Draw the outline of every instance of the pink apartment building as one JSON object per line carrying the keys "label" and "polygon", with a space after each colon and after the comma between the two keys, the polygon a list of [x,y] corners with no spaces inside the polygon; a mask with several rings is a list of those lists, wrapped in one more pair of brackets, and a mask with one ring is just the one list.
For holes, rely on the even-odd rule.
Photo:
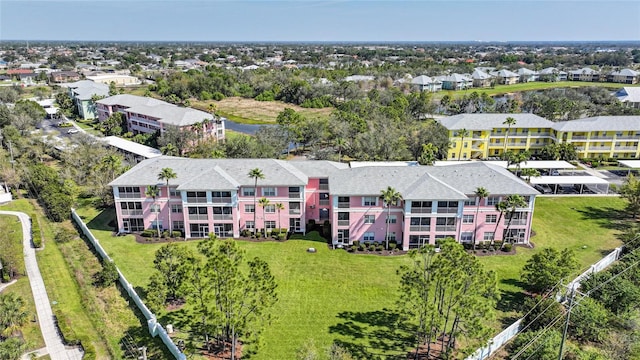
{"label": "pink apartment building", "polygon": [[[172,229],[184,231],[186,238],[202,238],[213,232],[220,237],[239,237],[242,230],[262,229],[287,228],[292,232],[305,232],[306,224],[311,220],[321,223],[328,219],[332,226],[331,242],[336,246],[350,245],[354,240],[384,242],[386,224],[389,220],[389,237],[406,250],[434,242],[439,238],[452,237],[461,242],[510,239],[518,243],[528,243],[535,200],[538,192],[505,169],[488,163],[476,162],[441,167],[421,166],[376,166],[351,168],[346,164],[327,161],[287,161],[267,159],[191,159],[163,156],[143,161],[112,182],[119,232],[135,232],[155,228],[158,223],[162,229],[169,229],[169,213],[171,213]],[[517,210],[511,218],[509,234],[504,233],[509,219],[501,219],[494,205],[512,193],[527,198],[527,207]],[[388,211],[380,198],[380,191],[392,185],[404,199]],[[171,180],[168,195],[166,185],[156,179],[159,172],[167,167],[173,169],[178,178]],[[248,177],[249,170],[260,168],[265,176],[254,190],[254,179]],[[478,206],[474,192],[479,187],[485,187],[491,194]],[[155,201],[144,194],[149,185],[158,185],[162,192]],[[258,198],[268,198],[269,205],[262,207],[253,203],[255,190]],[[282,203],[285,209],[278,212],[276,205]]]}
{"label": "pink apartment building", "polygon": [[[153,133],[157,131],[163,132],[169,126],[174,126],[186,131],[201,131],[204,138],[224,139],[225,135],[224,119],[216,118],[210,114],[196,109],[180,107],[157,99],[126,94],[119,94],[96,101],[96,110],[99,121],[104,121],[115,112],[122,112],[126,117],[128,129],[135,134],[142,133]],[[202,124],[202,129],[198,130],[193,126],[198,123]]]}

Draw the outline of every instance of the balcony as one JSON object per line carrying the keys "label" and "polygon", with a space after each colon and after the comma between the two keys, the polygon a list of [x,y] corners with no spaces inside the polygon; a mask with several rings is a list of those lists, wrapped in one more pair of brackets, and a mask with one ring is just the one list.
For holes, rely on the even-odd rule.
{"label": "balcony", "polygon": [[616,136],[616,140],[637,141],[640,141],[639,136],[627,135],[622,135],[620,136]]}
{"label": "balcony", "polygon": [[[527,219],[512,219],[510,225],[513,226],[526,225],[527,223]],[[504,226],[508,226],[509,224],[509,220],[507,219],[505,219],[504,224]]]}
{"label": "balcony", "polygon": [[[213,197],[212,200],[213,203],[225,203],[225,204],[233,202],[231,197]],[[206,198],[205,201],[206,203]]]}
{"label": "balcony", "polygon": [[187,203],[207,203],[207,201],[206,197],[187,197]]}
{"label": "balcony", "polygon": [[348,220],[338,220],[338,226],[349,226],[350,221]]}
{"label": "balcony", "polygon": [[456,230],[456,226],[454,225],[436,225],[436,231],[447,232],[455,232]]}
{"label": "balcony", "polygon": [[616,151],[621,150],[627,150],[634,151],[638,149],[638,147],[630,146],[616,146],[615,149]]}
{"label": "balcony", "polygon": [[411,225],[409,229],[410,231],[423,232],[429,232],[430,230],[430,225]]}
{"label": "balcony", "polygon": [[329,190],[329,185],[327,184],[319,184],[319,190]]}
{"label": "balcony", "polygon": [[289,210],[289,214],[293,215],[297,215],[301,213],[301,212],[300,208],[290,208]]}
{"label": "balcony", "polygon": [[231,214],[214,214],[213,216],[213,220],[233,220],[233,215]]}
{"label": "balcony", "polygon": [[592,136],[591,135],[590,140],[611,140],[614,138],[611,136]]}
{"label": "balcony", "polygon": [[437,209],[437,213],[440,214],[454,214],[458,212],[458,207],[438,207]]}
{"label": "balcony", "polygon": [[288,196],[289,199],[301,199],[301,193],[297,192],[298,193],[292,192],[290,192]]}
{"label": "balcony", "polygon": [[531,133],[531,137],[542,137],[551,136],[551,133],[549,132],[533,132],[535,133]]}
{"label": "balcony", "polygon": [[578,136],[574,135],[573,137],[572,135],[572,140],[586,140],[587,138],[587,136]]}
{"label": "balcony", "polygon": [[130,193],[121,193],[119,194],[119,198],[142,198],[141,193],[139,192],[132,192]]}
{"label": "balcony", "polygon": [[330,205],[330,200],[326,199],[326,200],[321,199],[320,201],[319,199],[319,205],[324,206],[322,205],[326,206]]}
{"label": "balcony", "polygon": [[609,146],[605,146],[607,147],[590,147],[587,149],[588,151],[603,152],[607,152],[611,151],[611,147]]}
{"label": "balcony", "polygon": [[428,213],[426,214],[432,213],[432,208],[430,207],[412,207],[411,209],[411,213],[419,214],[424,213]]}
{"label": "balcony", "polygon": [[348,208],[350,207],[350,203],[348,202],[338,202],[338,208]]}
{"label": "balcony", "polygon": [[143,215],[143,211],[140,209],[137,209],[133,210],[121,210],[122,215],[125,216],[139,216]]}
{"label": "balcony", "polygon": [[207,221],[208,219],[208,215],[206,214],[189,214],[188,217],[189,220],[196,221]]}

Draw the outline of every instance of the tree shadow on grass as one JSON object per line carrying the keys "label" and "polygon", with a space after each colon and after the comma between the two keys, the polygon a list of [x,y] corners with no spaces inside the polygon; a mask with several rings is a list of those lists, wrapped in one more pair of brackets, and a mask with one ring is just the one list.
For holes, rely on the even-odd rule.
{"label": "tree shadow on grass", "polygon": [[115,218],[115,212],[113,208],[108,208],[103,210],[94,218],[85,225],[91,230],[116,231]]}
{"label": "tree shadow on grass", "polygon": [[346,311],[339,314],[340,323],[329,327],[329,332],[341,336],[333,340],[339,345],[347,350],[357,359],[406,359],[408,352],[413,348],[415,327],[404,321],[396,311],[386,309],[367,312],[358,312]]}
{"label": "tree shadow on grass", "polygon": [[[496,309],[502,312],[507,313],[519,310],[523,303],[526,297],[524,290],[519,291],[501,291],[501,297],[497,304]],[[515,279],[502,279],[500,282],[507,285],[515,286],[519,288],[524,289],[525,285],[523,282]],[[515,317],[506,317],[501,320],[502,325],[506,326],[510,325],[519,318]]]}
{"label": "tree shadow on grass", "polygon": [[605,207],[601,208],[589,206],[581,209],[576,209],[576,211],[582,214],[584,220],[593,220],[600,226],[607,229],[612,229],[620,231],[624,231],[630,226],[631,222],[627,221],[630,217],[626,211],[609,207]]}

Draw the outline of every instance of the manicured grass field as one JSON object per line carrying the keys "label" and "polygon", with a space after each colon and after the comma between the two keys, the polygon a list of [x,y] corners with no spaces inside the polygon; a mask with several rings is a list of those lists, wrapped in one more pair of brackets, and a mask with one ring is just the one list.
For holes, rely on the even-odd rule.
{"label": "manicured grass field", "polygon": [[[341,341],[354,353],[361,357],[370,358],[379,355],[388,358],[402,357],[406,349],[398,337],[396,320],[381,309],[394,307],[398,280],[396,271],[400,265],[409,263],[408,256],[383,257],[370,255],[354,255],[341,250],[329,250],[324,242],[305,240],[290,240],[284,243],[270,242],[239,242],[250,257],[259,256],[268,262],[277,280],[280,300],[275,309],[276,319],[264,332],[264,344],[255,359],[291,359],[301,345],[311,338],[319,347],[325,347],[335,340]],[[537,247],[531,249],[518,247],[516,255],[481,257],[481,261],[487,268],[497,271],[503,296],[500,305],[502,322],[506,323],[518,314],[513,310],[523,298],[519,274],[524,262],[544,247],[571,248],[575,250],[582,266],[593,263],[620,243],[615,239],[617,211],[624,207],[624,201],[614,197],[537,198],[533,228],[536,234],[532,240]],[[161,244],[137,244],[131,236],[113,237],[107,224],[113,219],[113,211],[109,210],[99,214],[95,210],[86,208],[80,210],[89,226],[129,280],[137,286],[145,286],[151,273],[154,254]],[[185,315],[184,310],[173,316],[169,315],[160,320],[184,326],[179,317]],[[308,247],[314,247],[319,251],[314,254],[305,252]],[[184,244],[195,250],[197,242],[193,241]]]}
{"label": "manicured grass field", "polygon": [[527,91],[551,89],[554,88],[566,88],[589,87],[603,87],[612,89],[619,89],[626,85],[614,83],[598,82],[563,81],[559,82],[537,82],[521,83],[510,85],[497,85],[492,88],[471,88],[466,90],[448,91],[437,92],[435,97],[439,99],[448,94],[449,96],[458,97],[475,92],[479,94],[485,93],[490,96]]}

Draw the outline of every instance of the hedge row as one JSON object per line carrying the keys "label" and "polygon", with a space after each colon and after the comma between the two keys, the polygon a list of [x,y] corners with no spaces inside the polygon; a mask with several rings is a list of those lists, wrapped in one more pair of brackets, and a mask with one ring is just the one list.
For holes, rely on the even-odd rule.
{"label": "hedge row", "polygon": [[32,213],[28,215],[30,215],[31,225],[31,233],[33,246],[37,248],[41,248],[42,246],[42,234],[38,217],[37,217],[36,213]]}
{"label": "hedge row", "polygon": [[72,328],[69,319],[58,309],[54,309],[54,316],[56,325],[65,345],[70,346],[82,346],[84,353],[83,360],[95,360],[97,356],[95,348],[88,337],[84,336],[78,336]]}

